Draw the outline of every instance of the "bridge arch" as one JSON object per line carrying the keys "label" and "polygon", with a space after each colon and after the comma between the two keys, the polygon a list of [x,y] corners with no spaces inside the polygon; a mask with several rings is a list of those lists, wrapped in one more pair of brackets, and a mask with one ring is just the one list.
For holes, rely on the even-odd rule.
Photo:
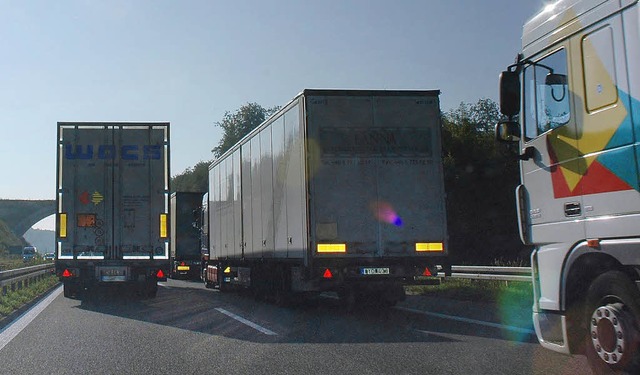
{"label": "bridge arch", "polygon": [[35,224],[39,221],[55,213],[55,200],[0,200],[0,220],[4,221],[7,226],[18,236],[22,236]]}

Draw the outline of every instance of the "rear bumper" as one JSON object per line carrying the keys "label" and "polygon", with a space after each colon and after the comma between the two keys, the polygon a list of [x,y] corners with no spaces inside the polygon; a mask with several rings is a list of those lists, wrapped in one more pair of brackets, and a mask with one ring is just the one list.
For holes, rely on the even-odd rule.
{"label": "rear bumper", "polygon": [[170,268],[168,261],[136,262],[117,262],[113,261],[96,263],[97,262],[58,261],[56,264],[56,274],[62,282],[73,282],[85,284],[137,283],[151,281],[166,281],[169,274]]}

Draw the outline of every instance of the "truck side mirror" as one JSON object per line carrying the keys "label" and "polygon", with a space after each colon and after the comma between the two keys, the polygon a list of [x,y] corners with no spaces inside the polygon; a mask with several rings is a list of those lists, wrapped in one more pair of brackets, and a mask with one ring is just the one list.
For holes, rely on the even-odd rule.
{"label": "truck side mirror", "polygon": [[566,86],[567,84],[567,76],[563,74],[560,74],[550,73],[545,76],[545,85],[561,85]]}
{"label": "truck side mirror", "polygon": [[520,128],[518,122],[512,121],[500,121],[496,126],[495,130],[496,140],[503,143],[516,143],[520,141],[521,135]]}
{"label": "truck side mirror", "polygon": [[504,71],[500,75],[499,82],[500,80],[500,110],[503,115],[510,117],[517,115],[520,109],[520,80],[518,72]]}

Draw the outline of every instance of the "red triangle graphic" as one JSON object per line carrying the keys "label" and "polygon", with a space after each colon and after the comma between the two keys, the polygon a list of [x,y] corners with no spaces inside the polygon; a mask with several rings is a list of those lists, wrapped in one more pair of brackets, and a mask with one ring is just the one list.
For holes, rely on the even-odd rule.
{"label": "red triangle graphic", "polygon": [[584,195],[608,192],[630,190],[633,188],[618,177],[608,169],[595,160],[588,169],[586,174],[582,178],[574,191],[580,192]]}
{"label": "red triangle graphic", "polygon": [[547,147],[549,155],[550,161],[551,166],[549,167],[551,176],[554,195],[554,198],[558,199],[559,198],[569,197],[575,195],[579,195],[573,193],[570,189],[562,172],[558,164],[558,159],[552,146],[548,138],[547,139]]}

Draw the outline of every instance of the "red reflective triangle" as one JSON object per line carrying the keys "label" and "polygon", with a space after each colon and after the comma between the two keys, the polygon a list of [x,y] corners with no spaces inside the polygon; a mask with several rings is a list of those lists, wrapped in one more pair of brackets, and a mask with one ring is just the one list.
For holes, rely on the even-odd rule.
{"label": "red reflective triangle", "polygon": [[423,276],[432,276],[431,272],[430,271],[426,266],[425,269],[422,275]]}
{"label": "red reflective triangle", "polygon": [[72,275],[72,273],[67,269],[65,269],[62,274],[63,277],[71,277]]}
{"label": "red reflective triangle", "polygon": [[331,271],[327,268],[324,273],[323,276],[323,278],[331,278],[333,277]]}
{"label": "red reflective triangle", "polygon": [[164,272],[162,270],[158,270],[157,275],[156,273],[157,278],[164,278],[165,276]]}

